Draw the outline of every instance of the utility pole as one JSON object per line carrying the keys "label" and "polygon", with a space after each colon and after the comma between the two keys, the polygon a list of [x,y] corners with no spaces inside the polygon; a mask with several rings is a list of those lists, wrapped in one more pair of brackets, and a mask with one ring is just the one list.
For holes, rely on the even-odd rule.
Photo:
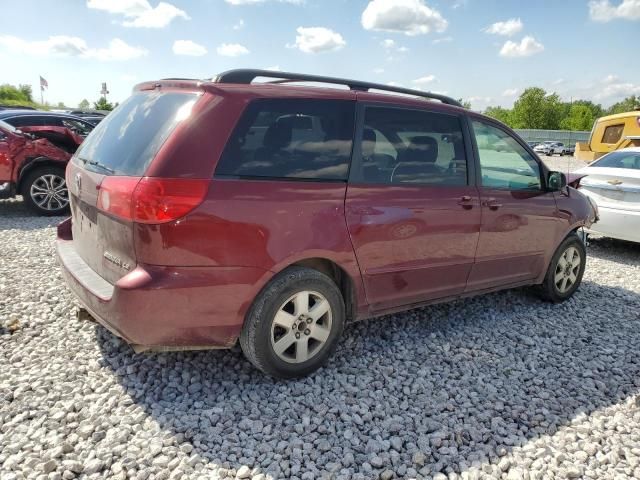
{"label": "utility pole", "polygon": [[106,103],[107,98],[107,94],[109,94],[109,91],[108,91],[106,82],[103,82],[101,92],[100,92],[103,97]]}

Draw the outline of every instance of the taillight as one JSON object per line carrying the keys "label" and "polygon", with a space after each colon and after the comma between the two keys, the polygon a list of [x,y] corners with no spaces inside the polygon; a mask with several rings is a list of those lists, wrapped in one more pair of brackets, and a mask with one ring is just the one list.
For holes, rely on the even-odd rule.
{"label": "taillight", "polygon": [[99,188],[98,203],[98,208],[112,215],[131,221],[139,223],[155,224],[164,223],[176,220],[184,216],[200,204],[205,197],[210,180],[194,179],[174,179],[143,177],[128,177],[110,176],[105,177]]}
{"label": "taillight", "polygon": [[97,207],[101,210],[115,216],[128,220],[133,220],[132,213],[132,195],[141,178],[137,177],[108,176],[104,178],[99,187]]}

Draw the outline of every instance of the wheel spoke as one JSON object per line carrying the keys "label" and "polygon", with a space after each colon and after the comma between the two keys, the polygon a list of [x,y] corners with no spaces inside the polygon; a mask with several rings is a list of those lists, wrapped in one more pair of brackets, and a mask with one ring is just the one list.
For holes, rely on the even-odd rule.
{"label": "wheel spoke", "polygon": [[33,184],[31,188],[32,192],[34,191],[38,192],[42,192],[46,193],[47,191],[47,189],[36,184]]}
{"label": "wheel spoke", "polygon": [[561,255],[561,256],[558,261],[558,266],[562,269],[564,269],[567,263],[567,261],[565,257],[566,255],[566,251],[565,254]]}
{"label": "wheel spoke", "polygon": [[274,324],[280,326],[284,328],[291,329],[296,317],[282,310],[281,310],[276,313],[274,320]]}
{"label": "wheel spoke", "polygon": [[577,275],[573,270],[569,275],[568,277],[572,284],[574,284],[576,282],[577,278]]}
{"label": "wheel spoke", "polygon": [[568,280],[568,278],[566,277],[562,280],[561,285],[561,289],[560,287],[561,292],[565,292],[567,288]]}
{"label": "wheel spoke", "polygon": [[316,324],[311,327],[309,336],[323,343],[327,340],[330,334],[330,330],[321,325]]}
{"label": "wheel spoke", "polygon": [[308,338],[301,338],[296,344],[296,354],[295,358],[297,363],[303,362],[307,360],[309,356],[308,347]]}
{"label": "wheel spoke", "polygon": [[274,350],[277,355],[282,356],[287,349],[294,343],[297,341],[292,331],[288,333],[275,342],[273,346]]}
{"label": "wheel spoke", "polygon": [[318,320],[328,312],[330,308],[329,302],[323,298],[315,304],[309,311],[308,314],[314,321],[314,322]]}
{"label": "wheel spoke", "polygon": [[559,281],[560,281],[564,278],[564,274],[562,270],[560,272],[556,272],[554,279],[554,280],[556,284],[557,285]]}
{"label": "wheel spoke", "polygon": [[307,314],[309,310],[309,292],[303,291],[296,295],[294,299],[295,311],[294,316],[298,316],[302,314]]}

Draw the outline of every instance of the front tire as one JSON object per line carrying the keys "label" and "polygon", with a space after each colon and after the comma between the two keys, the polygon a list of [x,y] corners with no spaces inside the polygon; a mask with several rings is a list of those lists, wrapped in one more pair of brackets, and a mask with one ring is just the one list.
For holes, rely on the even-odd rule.
{"label": "front tire", "polygon": [[543,282],[540,287],[542,297],[546,300],[556,303],[560,303],[570,298],[578,288],[581,283],[586,264],[586,249],[583,242],[576,233],[572,233],[562,242],[556,251],[551,261]]}
{"label": "front tire", "polygon": [[300,377],[310,374],[322,366],[334,351],[344,328],[345,318],[345,305],[340,291],[331,278],[315,270],[299,267],[290,267],[274,278],[256,298],[247,315],[240,337],[240,344],[244,354],[253,365],[265,373],[275,377],[284,379]]}
{"label": "front tire", "polygon": [[35,169],[28,173],[22,184],[21,192],[27,207],[37,214],[47,216],[66,215],[69,211],[69,195],[65,179],[65,171],[61,168],[49,166]]}

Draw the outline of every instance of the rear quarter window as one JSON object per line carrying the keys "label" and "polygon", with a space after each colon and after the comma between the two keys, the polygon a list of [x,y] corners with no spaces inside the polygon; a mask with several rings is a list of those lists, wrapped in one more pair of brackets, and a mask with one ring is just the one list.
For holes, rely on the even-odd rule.
{"label": "rear quarter window", "polygon": [[95,127],[78,149],[76,158],[86,164],[86,168],[91,168],[88,162],[96,162],[104,167],[100,172],[109,169],[114,175],[135,176],[143,175],[155,155],[180,121],[188,117],[199,95],[194,93],[152,91],[136,93],[127,99]]}
{"label": "rear quarter window", "polygon": [[216,176],[339,181],[347,180],[353,141],[355,102],[338,100],[278,99],[261,99],[252,101],[243,114],[225,149],[216,169]]}

